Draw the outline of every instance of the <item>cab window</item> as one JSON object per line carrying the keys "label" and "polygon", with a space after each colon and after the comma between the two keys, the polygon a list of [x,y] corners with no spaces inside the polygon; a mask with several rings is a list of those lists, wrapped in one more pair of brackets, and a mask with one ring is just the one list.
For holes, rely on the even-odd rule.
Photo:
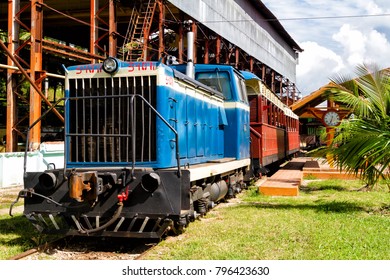
{"label": "cab window", "polygon": [[245,81],[237,75],[234,75],[234,76],[238,90],[238,95],[239,101],[241,101],[243,103],[248,104],[247,94]]}
{"label": "cab window", "polygon": [[232,92],[230,83],[229,74],[228,72],[197,72],[195,76],[195,79],[200,82],[222,93],[227,101],[232,99]]}

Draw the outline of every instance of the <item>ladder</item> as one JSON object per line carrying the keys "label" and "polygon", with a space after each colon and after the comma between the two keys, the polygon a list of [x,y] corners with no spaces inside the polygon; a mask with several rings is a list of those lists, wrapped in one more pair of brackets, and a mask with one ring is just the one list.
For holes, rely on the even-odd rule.
{"label": "ladder", "polygon": [[126,44],[127,54],[126,61],[145,61],[146,59],[147,50],[150,32],[155,11],[157,4],[155,0],[149,0],[147,4],[142,4],[140,10],[133,21],[133,26],[132,33],[130,37],[130,41]]}

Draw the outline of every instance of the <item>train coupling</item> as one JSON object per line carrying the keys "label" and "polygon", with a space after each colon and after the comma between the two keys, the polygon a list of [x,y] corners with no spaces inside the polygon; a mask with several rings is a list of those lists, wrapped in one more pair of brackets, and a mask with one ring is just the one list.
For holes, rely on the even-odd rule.
{"label": "train coupling", "polygon": [[117,174],[113,173],[108,173],[100,174],[96,171],[88,171],[86,172],[72,172],[70,179],[70,183],[69,196],[79,202],[83,202],[84,200],[91,201],[96,201],[98,196],[103,193],[108,189],[110,189],[113,185],[118,183]]}

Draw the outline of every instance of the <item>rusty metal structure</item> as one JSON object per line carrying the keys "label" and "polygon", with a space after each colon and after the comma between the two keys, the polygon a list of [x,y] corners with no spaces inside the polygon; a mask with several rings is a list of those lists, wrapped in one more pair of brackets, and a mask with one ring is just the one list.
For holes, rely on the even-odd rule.
{"label": "rusty metal structure", "polygon": [[[127,61],[161,60],[167,63],[187,63],[185,31],[188,27],[195,33],[194,54],[194,63],[217,63],[233,65],[239,69],[249,70],[259,76],[272,91],[276,93],[285,104],[290,105],[299,98],[295,82],[295,69],[301,48],[290,36],[272,13],[260,0],[203,0],[195,1],[173,0],[139,0],[129,1],[107,0],[68,0],[64,1],[46,0],[9,0],[0,4],[0,34],[7,34],[0,37],[0,73],[6,78],[6,152],[17,151],[18,138],[24,139],[29,136],[30,146],[25,149],[36,150],[41,142],[41,125],[36,125],[27,136],[25,130],[41,116],[43,107],[53,106],[58,100],[49,100],[44,92],[48,86],[61,85],[64,70],[61,65],[69,65],[83,63],[95,63],[111,55]],[[59,127],[63,121],[61,109],[54,108],[52,120]],[[29,81],[29,90],[26,95],[21,93],[22,83]],[[24,110],[19,110],[20,104],[24,104]],[[189,26],[185,24],[189,20],[193,21]]]}

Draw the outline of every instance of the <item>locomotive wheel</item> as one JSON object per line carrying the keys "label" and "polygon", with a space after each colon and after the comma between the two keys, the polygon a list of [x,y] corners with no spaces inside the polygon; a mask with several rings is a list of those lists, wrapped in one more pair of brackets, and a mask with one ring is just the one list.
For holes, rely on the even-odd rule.
{"label": "locomotive wheel", "polygon": [[174,223],[173,227],[172,228],[173,235],[177,236],[181,234],[185,231],[185,226],[183,225],[179,225],[178,223]]}

